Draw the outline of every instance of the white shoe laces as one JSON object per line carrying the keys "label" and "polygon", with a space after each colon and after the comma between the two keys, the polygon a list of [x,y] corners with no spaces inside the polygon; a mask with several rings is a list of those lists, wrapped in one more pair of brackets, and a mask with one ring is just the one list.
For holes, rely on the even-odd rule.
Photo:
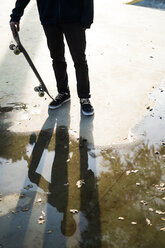
{"label": "white shoe laces", "polygon": [[60,93],[56,96],[55,100],[56,99],[57,100],[61,100],[63,98],[64,94]]}
{"label": "white shoe laces", "polygon": [[90,104],[90,100],[87,98],[81,98],[80,101],[81,104]]}

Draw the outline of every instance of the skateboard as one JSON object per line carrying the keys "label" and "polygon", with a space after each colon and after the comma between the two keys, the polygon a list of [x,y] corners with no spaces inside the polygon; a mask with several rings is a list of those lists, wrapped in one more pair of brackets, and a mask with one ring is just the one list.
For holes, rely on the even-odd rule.
{"label": "skateboard", "polygon": [[50,95],[50,94],[39,73],[38,72],[31,59],[27,52],[23,46],[20,40],[20,38],[18,32],[15,27],[15,34],[13,36],[15,41],[17,45],[11,43],[9,47],[11,51],[12,49],[15,55],[19,55],[20,53],[24,53],[23,54],[30,66],[40,83],[39,86],[34,87],[34,91],[37,92],[40,97],[43,97],[45,93],[53,100],[55,99]]}

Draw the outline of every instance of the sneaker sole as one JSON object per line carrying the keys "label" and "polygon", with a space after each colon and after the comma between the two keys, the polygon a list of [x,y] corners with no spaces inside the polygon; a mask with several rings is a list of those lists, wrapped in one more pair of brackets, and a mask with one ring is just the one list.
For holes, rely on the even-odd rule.
{"label": "sneaker sole", "polygon": [[82,109],[81,111],[84,116],[90,116],[94,115],[94,110],[93,112],[89,112],[88,114],[88,112],[84,112]]}
{"label": "sneaker sole", "polygon": [[70,99],[69,97],[68,99],[67,99],[60,104],[61,105],[55,106],[49,106],[49,109],[53,110],[59,108],[60,107],[65,103],[71,100]]}

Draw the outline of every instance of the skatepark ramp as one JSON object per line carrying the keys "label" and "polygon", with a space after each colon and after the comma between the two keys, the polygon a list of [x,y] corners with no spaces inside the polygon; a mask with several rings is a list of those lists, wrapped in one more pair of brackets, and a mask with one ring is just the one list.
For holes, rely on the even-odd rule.
{"label": "skatepark ramp", "polygon": [[146,7],[160,9],[165,10],[165,0],[133,0],[125,3],[128,4],[132,4],[134,5]]}

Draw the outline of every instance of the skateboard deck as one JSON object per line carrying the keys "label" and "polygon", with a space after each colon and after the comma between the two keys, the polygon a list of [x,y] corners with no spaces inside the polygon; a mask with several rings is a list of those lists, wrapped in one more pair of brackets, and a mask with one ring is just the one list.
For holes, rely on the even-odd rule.
{"label": "skateboard deck", "polygon": [[30,66],[37,78],[40,84],[40,85],[35,87],[34,90],[39,93],[37,94],[41,97],[45,96],[44,95],[44,91],[53,101],[54,99],[50,94],[46,86],[37,70],[32,61],[30,57],[25,49],[22,44],[20,40],[19,34],[18,33],[15,27],[15,34],[13,36],[15,41],[17,45],[13,44],[10,44],[9,48],[13,51],[15,55],[19,55],[20,53],[24,53],[23,54]]}

